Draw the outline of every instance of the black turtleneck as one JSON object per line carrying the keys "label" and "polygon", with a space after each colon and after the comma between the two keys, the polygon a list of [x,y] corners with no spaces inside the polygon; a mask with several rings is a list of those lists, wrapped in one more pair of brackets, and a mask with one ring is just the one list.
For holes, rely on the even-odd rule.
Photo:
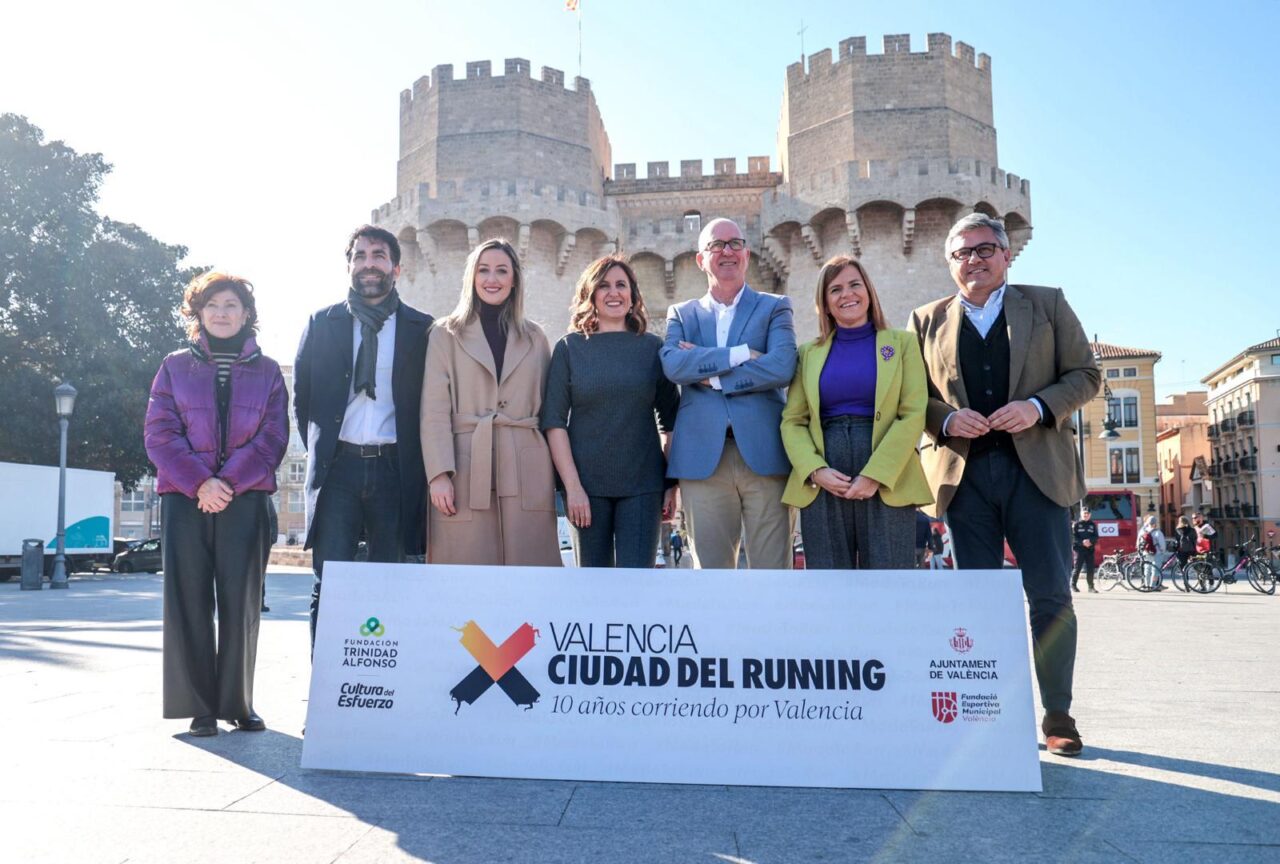
{"label": "black turtleneck", "polygon": [[491,305],[477,298],[479,305],[479,315],[485,337],[493,355],[497,380],[501,380],[507,338],[507,334],[502,322],[501,317],[506,308],[506,303],[498,305]]}

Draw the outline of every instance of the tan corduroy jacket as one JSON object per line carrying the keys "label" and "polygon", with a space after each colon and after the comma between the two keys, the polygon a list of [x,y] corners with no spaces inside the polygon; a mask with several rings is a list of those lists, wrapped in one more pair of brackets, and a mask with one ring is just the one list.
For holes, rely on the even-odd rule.
{"label": "tan corduroy jacket", "polygon": [[[1053,426],[1037,424],[1013,436],[1014,447],[1023,468],[1046,497],[1067,508],[1084,496],[1085,485],[1074,439],[1074,412],[1098,393],[1101,378],[1084,330],[1059,288],[1009,284],[1005,290],[1003,305],[1010,346],[1009,402],[1037,396],[1052,414]],[[965,314],[955,293],[914,310],[909,325],[919,340],[928,374],[929,398],[925,429],[934,443],[920,454],[936,501],[936,517],[942,517],[963,475],[970,440],[942,436],[942,423],[951,412],[969,406],[959,362],[959,337]]]}

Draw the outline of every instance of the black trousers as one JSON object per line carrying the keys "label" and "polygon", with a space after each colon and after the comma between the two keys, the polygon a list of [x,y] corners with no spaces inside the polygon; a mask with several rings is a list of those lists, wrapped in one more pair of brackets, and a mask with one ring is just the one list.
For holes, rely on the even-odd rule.
{"label": "black trousers", "polygon": [[331,561],[354,561],[361,538],[367,543],[367,562],[397,563],[404,560],[403,530],[401,525],[399,471],[396,457],[391,454],[368,458],[339,450],[317,498],[312,528],[312,547],[314,579],[310,611],[310,635],[313,649],[321,592],[324,563]]}
{"label": "black trousers", "polygon": [[1094,584],[1094,577],[1096,566],[1096,554],[1094,548],[1088,549],[1076,549],[1074,568],[1072,572],[1072,587],[1078,585],[1079,574],[1083,568],[1086,574],[1086,579],[1088,587],[1092,588]]}
{"label": "black trousers", "polygon": [[236,496],[222,513],[208,514],[199,511],[196,501],[176,492],[162,495],[164,595],[163,600],[163,716],[167,718],[214,716],[228,721],[243,718],[253,713],[252,697],[264,569],[262,546],[267,528],[265,492],[249,492]]}
{"label": "black trousers", "polygon": [[969,460],[946,515],[958,569],[1000,569],[1003,565],[1003,545],[1006,538],[1021,570],[1024,589],[1029,605],[1035,667],[1043,706],[1046,712],[1070,710],[1077,641],[1077,623],[1068,582],[1071,565],[1071,541],[1069,512],[1046,497],[1026,473],[1012,448],[995,448]]}

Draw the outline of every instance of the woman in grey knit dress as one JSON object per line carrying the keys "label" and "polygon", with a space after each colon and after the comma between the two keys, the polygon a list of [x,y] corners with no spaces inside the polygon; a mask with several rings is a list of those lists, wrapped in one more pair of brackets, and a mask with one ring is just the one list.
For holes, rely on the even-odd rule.
{"label": "woman in grey knit dress", "polygon": [[670,517],[676,509],[676,487],[667,485],[665,452],[680,398],[676,386],[664,376],[658,354],[662,339],[646,332],[647,317],[633,269],[619,256],[606,256],[591,263],[576,282],[569,333],[554,346],[540,420],[563,488],[568,519],[573,530],[576,565],[583,567],[649,568],[654,565],[661,519]]}

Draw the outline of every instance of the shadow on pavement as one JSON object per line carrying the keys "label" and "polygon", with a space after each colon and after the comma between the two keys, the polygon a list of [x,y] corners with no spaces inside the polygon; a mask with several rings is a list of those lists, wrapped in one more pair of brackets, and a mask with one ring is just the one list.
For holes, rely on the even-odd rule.
{"label": "shadow on pavement", "polygon": [[[1280,777],[1272,773],[1134,752],[1090,748],[1091,760],[1043,763],[1043,794],[770,788],[519,780],[320,771],[299,768],[302,739],[270,731],[223,734],[214,739],[178,738],[273,780],[234,809],[351,816],[394,834],[397,852],[427,860],[486,861],[506,858],[511,848],[502,836],[523,837],[522,857],[571,861],[600,857],[672,859],[666,847],[681,835],[686,846],[669,848],[676,860],[743,860],[751,862],[801,860],[932,861],[936,860],[1037,861],[1274,862],[1280,840],[1276,802],[1090,768],[1091,761],[1108,760],[1276,792]],[[301,804],[295,794],[272,795],[272,786],[309,796]],[[356,860],[376,860],[372,850],[363,850]]]}

